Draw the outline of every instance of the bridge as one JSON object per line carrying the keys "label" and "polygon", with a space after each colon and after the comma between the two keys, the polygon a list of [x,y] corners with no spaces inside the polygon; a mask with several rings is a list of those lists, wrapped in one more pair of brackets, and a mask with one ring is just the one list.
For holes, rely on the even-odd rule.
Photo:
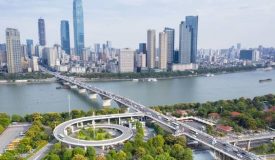
{"label": "bridge", "polygon": [[75,87],[72,88],[77,88],[83,92],[88,92],[92,94],[93,98],[97,95],[103,98],[103,103],[109,103],[113,100],[120,106],[125,106],[136,111],[138,113],[143,113],[145,117],[149,118],[166,127],[170,129],[174,134],[176,136],[184,135],[197,141],[214,150],[215,154],[221,159],[245,160],[262,160],[254,154],[246,151],[238,147],[225,142],[220,140],[217,140],[213,137],[199,130],[178,121],[174,118],[168,117],[153,110],[145,106],[125,97],[117,95],[113,93],[105,91],[91,85],[78,81],[71,77],[64,76],[57,72],[51,72],[44,68],[45,67],[40,67],[41,70],[55,76],[57,78]]}

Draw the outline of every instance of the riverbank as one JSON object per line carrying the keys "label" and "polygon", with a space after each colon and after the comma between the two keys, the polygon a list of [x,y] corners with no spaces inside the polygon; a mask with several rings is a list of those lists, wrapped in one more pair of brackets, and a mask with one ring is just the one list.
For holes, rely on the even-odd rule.
{"label": "riverbank", "polygon": [[45,79],[29,79],[23,80],[25,79],[21,80],[0,80],[0,85],[3,84],[3,85],[6,84],[4,85],[9,84],[33,84],[48,83],[52,83],[56,81],[56,79],[54,78],[49,78]]}
{"label": "riverbank", "polygon": [[[238,73],[247,72],[252,72],[257,70],[258,69],[263,69],[261,68],[254,67],[247,69],[247,68],[243,70],[230,71],[225,71],[223,70],[219,72],[208,72],[202,71],[205,73],[197,74],[201,71],[193,72],[189,72],[192,74],[186,75],[172,76],[162,77],[158,77],[154,76],[150,77],[149,76],[144,78],[86,78],[80,75],[75,79],[80,80],[86,82],[112,82],[129,81],[134,81],[132,80],[137,79],[140,81],[146,81],[149,79],[165,80],[174,79],[190,78],[197,77],[207,77],[208,73],[209,74],[212,76],[226,74]],[[230,70],[230,68],[228,69]],[[168,71],[167,73],[169,73]],[[139,74],[138,72],[137,74]]]}

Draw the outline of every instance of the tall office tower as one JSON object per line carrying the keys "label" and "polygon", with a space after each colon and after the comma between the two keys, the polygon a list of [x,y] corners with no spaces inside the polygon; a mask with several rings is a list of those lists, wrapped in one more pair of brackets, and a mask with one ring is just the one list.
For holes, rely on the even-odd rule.
{"label": "tall office tower", "polygon": [[119,72],[122,73],[130,72],[134,72],[134,52],[136,52],[128,48],[125,49],[121,49],[119,53]]}
{"label": "tall office tower", "polygon": [[29,58],[33,58],[32,57],[34,53],[33,54],[34,51],[33,40],[29,39],[26,40],[27,48],[27,54]]}
{"label": "tall office tower", "polygon": [[28,56],[27,49],[27,45],[21,45],[21,57],[25,59],[26,60]]}
{"label": "tall office tower", "polygon": [[39,39],[39,43],[41,46],[45,46],[46,44],[46,34],[45,27],[45,23],[44,19],[40,18],[38,21],[38,25]]}
{"label": "tall office tower", "polygon": [[175,30],[171,28],[167,28],[167,26],[164,30],[164,31],[167,35],[167,44],[168,42],[167,50],[167,54],[168,54],[167,58],[167,62],[168,64],[172,64],[173,62],[174,56],[175,40]]}
{"label": "tall office tower", "polygon": [[61,46],[63,50],[64,50],[66,54],[70,54],[71,53],[70,50],[71,50],[70,45],[70,32],[69,25],[69,21],[63,20],[61,22]]}
{"label": "tall office tower", "polygon": [[159,69],[166,70],[167,70],[167,61],[168,53],[167,55],[168,49],[167,51],[168,45],[168,38],[167,34],[168,33],[163,32],[159,33]]}
{"label": "tall office tower", "polygon": [[196,63],[197,52],[197,48],[198,30],[198,16],[187,16],[185,22],[181,22],[180,27],[180,44],[179,48],[180,58],[180,63],[184,64],[195,63]]}
{"label": "tall office tower", "polygon": [[45,53],[45,57],[47,60],[49,68],[50,67],[54,67],[56,66],[57,54],[57,49],[55,48],[46,48],[44,49]]}
{"label": "tall office tower", "polygon": [[146,45],[146,43],[140,43],[139,46],[139,51],[138,49],[139,53],[137,54],[144,53],[142,54],[147,54]]}
{"label": "tall office tower", "polygon": [[77,56],[80,56],[82,52],[82,50],[85,46],[84,41],[84,24],[83,11],[82,0],[74,0],[73,3],[73,11],[74,29],[74,40],[75,52]]}
{"label": "tall office tower", "polygon": [[32,59],[31,63],[32,71],[34,72],[38,72],[39,71],[38,58],[39,57],[33,56]]}
{"label": "tall office tower", "polygon": [[21,55],[21,49],[20,38],[20,34],[18,30],[17,29],[7,28],[6,31],[6,42],[7,58],[8,72],[11,73],[18,73],[22,72]]}
{"label": "tall office tower", "polygon": [[156,31],[154,30],[148,30],[147,33],[147,67],[151,69],[155,68],[156,54]]}
{"label": "tall office tower", "polygon": [[3,63],[7,63],[7,57],[6,48],[6,44],[0,44],[0,67]]}

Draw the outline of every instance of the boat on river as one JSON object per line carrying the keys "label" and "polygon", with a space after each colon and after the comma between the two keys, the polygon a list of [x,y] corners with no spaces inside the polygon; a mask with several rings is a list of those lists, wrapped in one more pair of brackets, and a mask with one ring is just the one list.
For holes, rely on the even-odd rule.
{"label": "boat on river", "polygon": [[271,82],[273,80],[271,79],[262,79],[264,80],[259,80],[259,83]]}

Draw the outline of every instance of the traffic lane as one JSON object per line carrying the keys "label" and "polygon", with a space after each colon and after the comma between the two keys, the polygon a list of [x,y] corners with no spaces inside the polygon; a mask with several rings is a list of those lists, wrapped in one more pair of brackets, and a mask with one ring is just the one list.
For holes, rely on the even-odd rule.
{"label": "traffic lane", "polygon": [[50,150],[56,141],[51,142],[49,143],[37,152],[31,157],[30,156],[29,160],[38,160],[43,159],[46,155],[47,154],[51,151]]}
{"label": "traffic lane", "polygon": [[25,132],[30,128],[30,124],[26,125],[24,125],[18,126],[20,125],[15,126],[11,126],[6,129],[0,136],[0,154],[4,153],[6,146],[9,144],[15,139],[20,137],[20,132]]}

